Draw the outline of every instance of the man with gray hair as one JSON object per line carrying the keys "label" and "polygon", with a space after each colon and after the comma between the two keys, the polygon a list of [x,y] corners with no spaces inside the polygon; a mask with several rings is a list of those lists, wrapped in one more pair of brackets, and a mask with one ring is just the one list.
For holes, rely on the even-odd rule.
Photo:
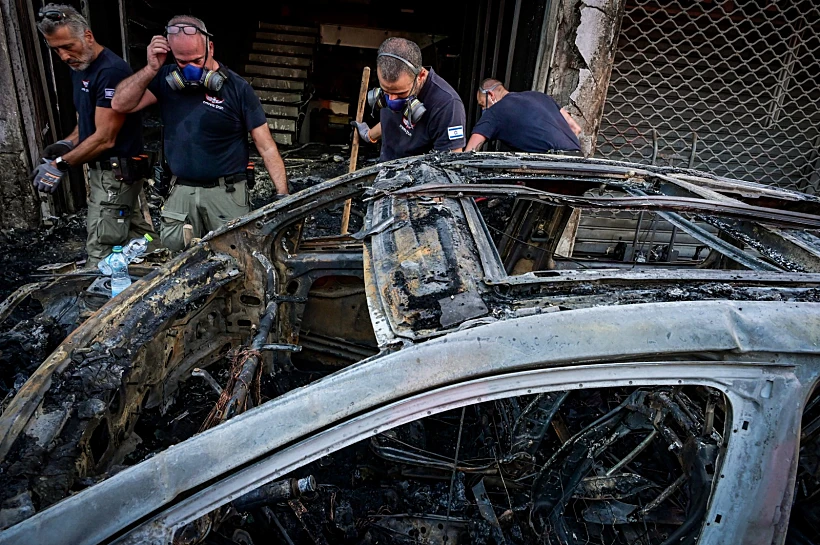
{"label": "man with gray hair", "polygon": [[[191,225],[196,239],[250,211],[249,184],[254,166],[249,161],[248,132],[256,146],[274,183],[279,199],[288,193],[284,164],[273,139],[260,101],[249,84],[241,77],[214,59],[214,45],[203,21],[193,16],[175,16],[167,23],[165,36],[154,36],[148,47],[146,67],[118,85],[112,108],[123,113],[134,112],[158,102],[164,127],[164,152],[172,174],[172,188],[161,212],[161,236],[164,245],[173,250],[184,249],[184,225]],[[163,65],[170,52],[175,62]]]}
{"label": "man with gray hair", "polygon": [[379,112],[380,122],[371,129],[364,123],[353,122],[362,141],[376,143],[381,137],[382,145],[380,158],[382,161],[422,154],[432,150],[441,151],[461,151],[466,143],[464,132],[466,117],[462,100],[451,86],[434,72],[423,67],[420,48],[414,42],[401,38],[392,37],[382,42],[377,55],[377,74],[380,87],[368,92],[368,101],[374,110]]}
{"label": "man with gray hair", "polygon": [[109,254],[115,245],[122,245],[132,238],[155,235],[152,227],[141,214],[139,198],[148,169],[147,161],[142,157],[143,145],[140,114],[124,115],[113,110],[111,104],[117,84],[133,73],[127,63],[108,49],[96,42],[87,22],[72,6],[49,4],[40,9],[38,27],[50,49],[72,69],[73,100],[77,111],[78,124],[70,135],[44,149],[42,163],[33,171],[32,180],[38,190],[53,193],[66,176],[70,167],[88,163],[90,189],[87,224],[87,266],[91,267]]}

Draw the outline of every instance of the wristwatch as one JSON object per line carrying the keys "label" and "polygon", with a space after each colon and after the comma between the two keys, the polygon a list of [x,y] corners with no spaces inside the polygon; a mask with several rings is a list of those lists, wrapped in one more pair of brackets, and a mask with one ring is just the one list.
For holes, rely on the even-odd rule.
{"label": "wristwatch", "polygon": [[55,158],[55,164],[58,169],[62,172],[68,172],[71,166],[68,161],[64,160],[62,156]]}

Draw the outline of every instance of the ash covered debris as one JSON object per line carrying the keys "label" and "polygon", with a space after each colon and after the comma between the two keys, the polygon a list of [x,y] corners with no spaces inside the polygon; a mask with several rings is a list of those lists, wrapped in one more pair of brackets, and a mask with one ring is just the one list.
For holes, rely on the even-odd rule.
{"label": "ash covered debris", "polygon": [[[23,299],[0,324],[0,399],[9,400],[31,373],[77,325],[103,302],[98,300],[92,308],[80,305],[84,313],[82,317],[77,316],[78,309],[70,307],[69,301],[60,300],[67,307],[45,309],[35,295]],[[58,219],[53,226],[43,230],[29,230],[9,229],[0,232],[0,300],[6,299],[13,291],[28,282],[49,279],[49,271],[38,271],[40,267],[57,263],[68,264],[63,269],[82,268],[85,259],[86,213],[81,212]],[[311,144],[284,153],[291,191],[297,191],[336,177],[347,171],[347,160],[340,156],[349,152],[349,146],[329,146],[321,144]],[[267,171],[258,157],[254,160],[259,164],[257,184],[253,198],[254,209],[271,202],[275,192]],[[161,197],[152,191],[148,191],[149,206],[153,216],[155,229],[159,232],[159,209],[163,203]],[[338,210],[316,219],[317,230],[324,224],[333,223],[342,212]],[[353,223],[361,223],[361,215]],[[79,300],[74,297],[75,307]]]}
{"label": "ash covered debris", "polygon": [[[726,405],[721,393],[705,388],[617,389],[547,393],[476,404],[419,420],[352,445],[303,468],[286,478],[249,494],[179,531],[176,538],[191,534],[193,528],[211,528],[197,543],[214,543],[241,530],[259,544],[271,537],[299,544],[348,543],[422,544],[518,544],[542,542],[569,544],[649,544],[691,539],[699,530],[714,476],[721,471],[716,458],[723,440]],[[301,479],[316,480],[312,491],[271,494]]]}
{"label": "ash covered debris", "polygon": [[[290,192],[294,193],[318,183],[338,177],[348,172],[350,149],[349,145],[330,145],[318,143],[310,143],[288,150],[282,151],[281,155],[285,164]],[[256,185],[252,192],[252,202],[254,210],[272,202],[276,192],[269,174],[265,168],[260,157],[251,157],[256,165]],[[360,168],[375,159],[372,150],[359,149],[359,164]],[[370,151],[370,156],[366,155]]]}
{"label": "ash covered debris", "polygon": [[4,299],[19,286],[27,282],[31,282],[31,275],[36,273],[37,268],[52,263],[68,263],[81,262],[84,258],[84,251],[86,232],[85,216],[81,213],[61,218],[56,225],[43,230],[29,230],[9,229],[0,231],[0,300]]}

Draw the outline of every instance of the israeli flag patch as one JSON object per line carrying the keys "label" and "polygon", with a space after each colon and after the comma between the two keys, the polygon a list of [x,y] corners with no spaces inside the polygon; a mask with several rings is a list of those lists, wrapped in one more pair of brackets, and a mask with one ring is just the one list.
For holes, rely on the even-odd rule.
{"label": "israeli flag patch", "polygon": [[105,88],[104,91],[104,98],[107,99],[111,99],[114,97],[115,89],[111,88]]}
{"label": "israeli flag patch", "polygon": [[454,140],[459,139],[464,137],[464,133],[463,126],[456,126],[452,127],[448,127],[447,131],[448,131],[449,140]]}

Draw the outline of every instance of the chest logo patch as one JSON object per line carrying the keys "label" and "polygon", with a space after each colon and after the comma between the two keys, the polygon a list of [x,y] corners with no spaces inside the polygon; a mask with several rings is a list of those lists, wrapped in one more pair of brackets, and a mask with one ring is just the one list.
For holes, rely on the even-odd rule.
{"label": "chest logo patch", "polygon": [[205,95],[205,99],[202,103],[206,105],[219,110],[224,110],[224,106],[222,106],[224,99],[217,98],[210,95],[206,93]]}
{"label": "chest logo patch", "polygon": [[464,137],[464,133],[463,126],[456,126],[447,128],[449,140],[456,140]]}
{"label": "chest logo patch", "polygon": [[82,86],[81,91],[88,93],[89,92],[88,87],[90,83],[90,80],[82,80]]}
{"label": "chest logo patch", "polygon": [[404,117],[402,117],[402,122],[400,126],[400,127],[407,136],[412,136],[413,127],[409,120],[408,120]]}

